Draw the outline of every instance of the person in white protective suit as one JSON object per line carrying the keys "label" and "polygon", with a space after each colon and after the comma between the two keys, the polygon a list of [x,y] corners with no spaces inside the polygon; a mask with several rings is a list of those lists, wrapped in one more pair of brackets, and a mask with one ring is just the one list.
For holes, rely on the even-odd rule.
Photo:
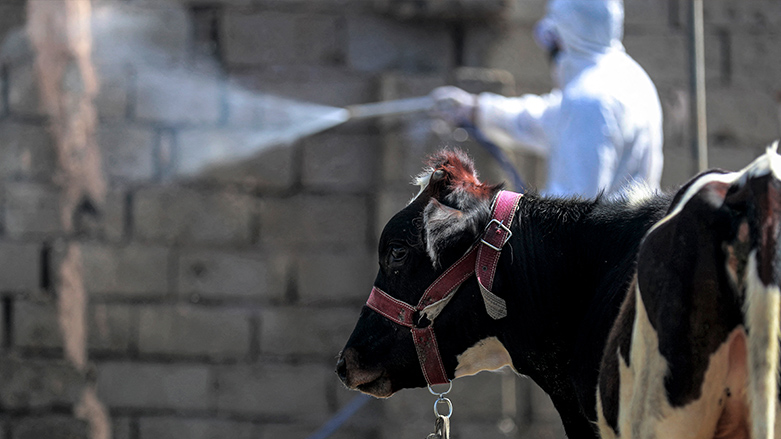
{"label": "person in white protective suit", "polygon": [[538,152],[548,157],[548,179],[544,193],[551,195],[576,195],[592,197],[600,193],[613,194],[629,183],[643,181],[652,188],[659,189],[663,163],[662,146],[662,112],[656,88],[644,70],[626,53],[622,44],[624,10],[622,0],[550,0],[546,17],[535,26],[535,41],[551,53],[552,75],[557,88],[544,95],[526,95],[514,98],[488,93],[473,95],[455,87],[441,87],[432,91],[437,115],[454,125],[473,124],[490,140],[505,148],[520,148]]}

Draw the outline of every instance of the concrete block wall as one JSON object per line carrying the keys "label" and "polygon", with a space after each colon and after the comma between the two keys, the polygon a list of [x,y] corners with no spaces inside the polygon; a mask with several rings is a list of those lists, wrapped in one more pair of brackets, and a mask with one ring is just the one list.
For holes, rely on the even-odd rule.
{"label": "concrete block wall", "polygon": [[[478,2],[449,0],[456,9],[418,2],[215,0],[93,0],[94,60],[102,83],[96,103],[100,123],[97,135],[110,188],[98,218],[81,218],[73,235],[61,227],[56,155],[38,95],[31,51],[23,31],[25,8],[24,0],[0,0],[0,263],[0,438],[96,438],[76,413],[80,394],[88,383],[96,383],[98,399],[109,413],[114,439],[307,437],[356,395],[343,389],[331,370],[369,292],[376,270],[375,246],[382,226],[416,191],[407,183],[420,169],[424,155],[445,144],[457,144],[472,152],[485,179],[496,182],[505,178],[479,146],[420,114],[392,120],[353,121],[312,136],[265,139],[302,117],[352,104],[423,95],[438,85],[457,84],[471,90],[512,94],[547,91],[551,86],[545,58],[531,40],[531,27],[544,12],[544,0]],[[776,2],[760,0],[741,2],[709,0],[706,5],[710,136],[714,165],[739,168],[778,134],[777,74],[781,58],[776,41],[781,12]],[[674,186],[687,177],[685,1],[627,1],[626,47],[659,85],[667,118],[665,183]],[[461,437],[564,437],[560,422],[547,397],[530,380],[501,372],[460,379],[454,385],[454,433]],[[419,438],[433,428],[432,397],[425,389],[404,391],[388,400],[372,400],[333,437]],[[67,242],[79,242],[88,301],[86,320],[89,368],[82,374],[64,359],[57,294],[57,269]],[[521,153],[513,158],[530,183],[544,183],[544,162]],[[298,112],[279,111],[293,99]]]}

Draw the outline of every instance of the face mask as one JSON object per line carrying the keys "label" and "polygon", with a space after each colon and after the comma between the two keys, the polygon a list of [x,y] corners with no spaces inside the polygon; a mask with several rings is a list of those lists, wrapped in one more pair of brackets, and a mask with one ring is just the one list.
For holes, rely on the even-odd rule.
{"label": "face mask", "polygon": [[549,53],[551,61],[561,52],[561,44],[559,36],[553,21],[547,18],[543,18],[534,26],[533,35],[534,39],[538,46]]}

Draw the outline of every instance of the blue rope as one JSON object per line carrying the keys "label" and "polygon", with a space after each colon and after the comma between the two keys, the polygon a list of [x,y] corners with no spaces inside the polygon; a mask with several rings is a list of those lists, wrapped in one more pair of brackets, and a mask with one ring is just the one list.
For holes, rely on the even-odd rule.
{"label": "blue rope", "polygon": [[475,139],[477,143],[484,147],[499,164],[503,170],[510,178],[515,191],[523,193],[526,192],[527,187],[514,165],[510,161],[502,149],[485,137],[474,125],[466,123],[462,127],[467,131],[469,135]]}
{"label": "blue rope", "polygon": [[328,437],[337,430],[351,417],[372,398],[366,394],[360,394],[356,396],[329,420],[318,430],[314,433],[310,435],[307,439],[324,439]]}

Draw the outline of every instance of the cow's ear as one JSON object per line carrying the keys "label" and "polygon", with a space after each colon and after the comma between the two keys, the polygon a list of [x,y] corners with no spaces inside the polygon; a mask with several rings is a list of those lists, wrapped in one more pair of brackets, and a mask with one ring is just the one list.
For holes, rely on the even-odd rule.
{"label": "cow's ear", "polygon": [[431,199],[425,209],[423,214],[426,249],[429,257],[435,267],[439,267],[440,256],[445,249],[466,238],[472,240],[477,236],[479,219],[477,211],[469,210],[464,211],[446,206],[435,199]]}

